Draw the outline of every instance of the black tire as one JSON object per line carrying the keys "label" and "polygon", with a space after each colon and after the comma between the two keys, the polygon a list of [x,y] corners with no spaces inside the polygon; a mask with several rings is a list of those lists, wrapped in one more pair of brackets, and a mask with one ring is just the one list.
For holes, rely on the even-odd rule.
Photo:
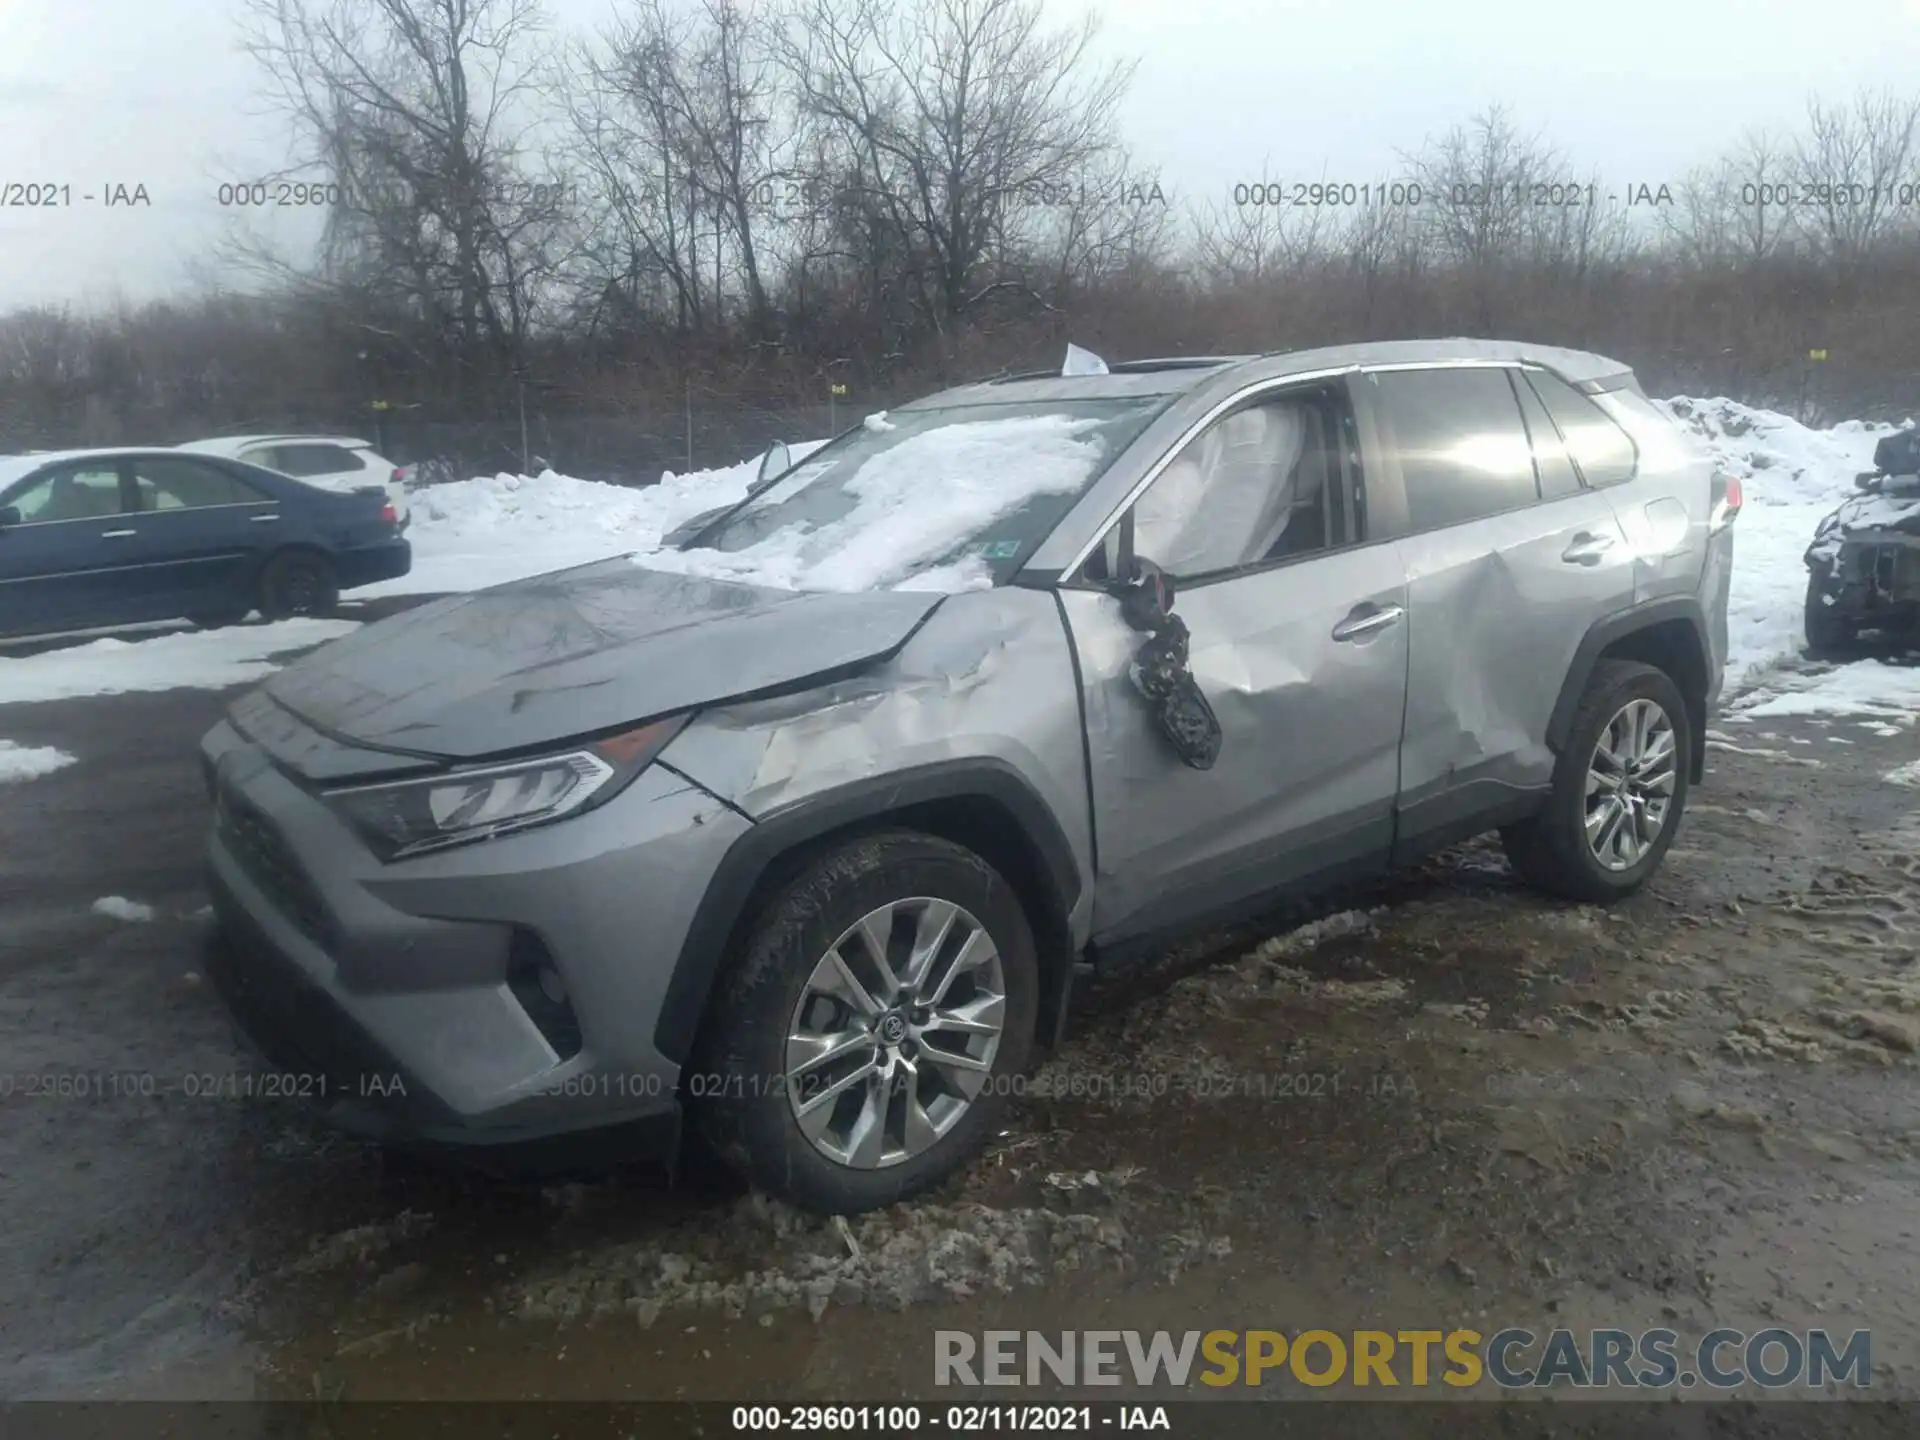
{"label": "black tire", "polygon": [[[1015,891],[985,860],[963,847],[918,832],[882,831],[845,842],[813,858],[762,902],[717,988],[710,1022],[682,1084],[698,1133],[727,1164],[752,1184],[810,1211],[827,1214],[854,1214],[886,1206],[929,1188],[949,1176],[983,1147],[1032,1053],[1039,987],[1038,962],[1032,930]],[[825,1155],[802,1131],[786,1079],[788,1041],[815,966],[862,917],[891,902],[920,897],[949,901],[974,916],[999,954],[1004,1024],[982,1088],[946,1131],[918,1153],[875,1168],[858,1168]],[[845,1092],[858,1109],[860,1091]]]}
{"label": "black tire", "polygon": [[1856,642],[1857,628],[1854,623],[1838,613],[1825,601],[1828,591],[1825,578],[1819,571],[1809,571],[1804,608],[1804,626],[1808,655],[1815,656],[1843,653]]}
{"label": "black tire", "polygon": [[[1692,748],[1691,719],[1678,688],[1665,672],[1644,663],[1608,659],[1596,663],[1573,719],[1566,746],[1557,760],[1548,804],[1537,817],[1501,830],[1503,846],[1514,871],[1531,886],[1558,897],[1589,903],[1607,903],[1637,891],[1657,868],[1678,829],[1688,793]],[[1663,711],[1673,733],[1673,787],[1659,832],[1635,863],[1623,869],[1611,869],[1595,854],[1586,832],[1589,805],[1588,780],[1600,741],[1617,716],[1636,700],[1652,701]]]}
{"label": "black tire", "polygon": [[266,620],[279,620],[297,616],[323,615],[335,609],[339,594],[338,582],[332,566],[325,556],[311,550],[286,550],[273,555],[261,571],[257,607]]}

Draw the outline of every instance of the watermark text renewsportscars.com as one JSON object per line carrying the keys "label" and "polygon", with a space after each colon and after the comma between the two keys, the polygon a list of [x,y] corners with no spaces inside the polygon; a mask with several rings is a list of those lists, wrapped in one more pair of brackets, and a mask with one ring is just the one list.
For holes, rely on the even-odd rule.
{"label": "watermark text renewsportscars.com", "polygon": [[1741,1387],[1823,1389],[1830,1384],[1866,1388],[1872,1383],[1871,1331],[1717,1328],[1691,1340],[1670,1329],[1533,1330],[1511,1326],[1489,1334],[1467,1329],[1332,1330],[1086,1331],[940,1330],[934,1333],[934,1383],[939,1387],[1114,1386],[1157,1388],[1282,1386],[1379,1388],[1472,1387],[1487,1381],[1504,1390],[1556,1388],[1737,1390]]}

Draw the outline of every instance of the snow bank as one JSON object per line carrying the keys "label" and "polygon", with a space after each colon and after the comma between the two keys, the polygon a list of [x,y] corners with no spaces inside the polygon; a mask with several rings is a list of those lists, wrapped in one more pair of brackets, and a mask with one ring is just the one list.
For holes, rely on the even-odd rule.
{"label": "snow bank", "polygon": [[51,747],[30,747],[0,738],[0,783],[29,780],[48,774],[74,762],[74,757]]}
{"label": "snow bank", "polygon": [[1911,727],[1920,711],[1920,668],[1887,663],[1876,659],[1865,659],[1806,677],[1791,676],[1791,689],[1774,690],[1765,686],[1735,706],[1736,718],[1749,720],[1788,716],[1828,716],[1865,715]]}
{"label": "snow bank", "polygon": [[0,657],[0,704],[46,702],[78,697],[189,688],[220,689],[261,680],[279,668],[266,657],[320,644],[358,628],[355,621],[296,619],[275,623],[169,634],[136,641],[102,639],[87,644],[20,657]]}
{"label": "snow bank", "polygon": [[[348,599],[468,591],[656,547],[667,532],[702,512],[740,502],[758,473],[759,455],[731,466],[677,475],[667,470],[656,486],[630,487],[576,479],[550,470],[533,477],[505,473],[417,490],[411,498],[413,565],[410,575],[350,591]],[[791,444],[788,454],[796,463],[826,441]]]}
{"label": "snow bank", "polygon": [[1849,420],[1829,429],[1811,429],[1786,416],[1722,398],[1677,397],[1657,404],[1704,444],[1720,467],[1743,482],[1744,507],[1735,525],[1735,558],[1729,616],[1730,650],[1726,680],[1729,691],[1750,683],[1766,668],[1797,655],[1802,647],[1806,570],[1801,559],[1822,517],[1855,494],[1854,475],[1871,469],[1875,443],[1897,427]]}

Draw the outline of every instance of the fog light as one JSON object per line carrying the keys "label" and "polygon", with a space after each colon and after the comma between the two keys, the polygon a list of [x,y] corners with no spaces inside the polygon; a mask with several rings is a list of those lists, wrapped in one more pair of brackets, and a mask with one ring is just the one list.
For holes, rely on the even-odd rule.
{"label": "fog light", "polygon": [[543,940],[531,930],[515,928],[507,968],[507,988],[562,1061],[571,1058],[582,1049],[582,1036],[578,1018],[569,998],[568,989]]}

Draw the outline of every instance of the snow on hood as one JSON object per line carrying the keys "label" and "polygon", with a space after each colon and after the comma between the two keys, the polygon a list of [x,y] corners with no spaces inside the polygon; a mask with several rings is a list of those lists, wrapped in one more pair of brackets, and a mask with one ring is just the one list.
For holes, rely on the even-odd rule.
{"label": "snow on hood", "polygon": [[1850,420],[1825,429],[1805,426],[1787,416],[1724,398],[1677,397],[1655,403],[1698,441],[1721,469],[1742,482],[1745,503],[1734,527],[1734,559],[1729,607],[1729,652],[1725,683],[1736,691],[1767,667],[1798,654],[1803,643],[1803,600],[1808,577],[1803,555],[1819,526],[1835,507],[1859,495],[1854,476],[1871,468],[1875,444],[1898,427]]}

